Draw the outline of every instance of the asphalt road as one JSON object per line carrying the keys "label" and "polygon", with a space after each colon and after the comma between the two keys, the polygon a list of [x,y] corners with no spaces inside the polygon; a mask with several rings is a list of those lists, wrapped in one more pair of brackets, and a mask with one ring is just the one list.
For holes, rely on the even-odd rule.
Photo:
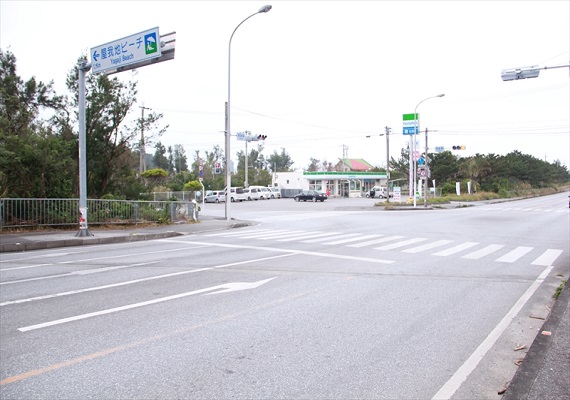
{"label": "asphalt road", "polygon": [[[230,205],[234,218],[259,221],[255,226],[152,241],[3,254],[0,266],[0,349],[2,356],[0,391],[1,398],[336,398],[413,399],[436,398],[500,398],[498,392],[514,376],[517,361],[532,342],[551,303],[551,297],[569,266],[569,213],[565,194],[505,203],[444,210],[381,211],[368,208],[373,199],[330,199],[323,203],[296,203],[288,199]],[[204,214],[224,215],[224,204],[207,204]]]}

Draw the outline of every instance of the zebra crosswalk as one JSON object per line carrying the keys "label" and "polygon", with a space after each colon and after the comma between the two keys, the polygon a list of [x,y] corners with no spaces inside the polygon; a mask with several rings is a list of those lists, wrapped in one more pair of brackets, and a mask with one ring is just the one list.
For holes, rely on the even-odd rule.
{"label": "zebra crosswalk", "polygon": [[504,244],[486,244],[469,241],[460,242],[456,240],[446,239],[432,240],[420,237],[407,237],[399,235],[390,235],[315,231],[301,230],[281,230],[256,228],[254,229],[234,230],[207,234],[204,236],[226,238],[253,239],[280,242],[293,242],[360,249],[365,248],[370,248],[377,251],[398,251],[411,254],[427,253],[432,256],[439,257],[446,257],[455,255],[463,259],[474,260],[493,258],[493,262],[504,263],[513,263],[526,256],[533,257],[530,265],[547,266],[552,265],[564,250],[554,249],[543,250],[532,247],[524,246],[509,247]]}

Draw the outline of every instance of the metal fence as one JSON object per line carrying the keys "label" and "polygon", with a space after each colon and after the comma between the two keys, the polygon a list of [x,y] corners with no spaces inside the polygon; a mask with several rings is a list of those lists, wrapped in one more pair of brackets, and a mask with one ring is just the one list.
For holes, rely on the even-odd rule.
{"label": "metal fence", "polygon": [[[176,222],[193,218],[194,203],[189,201],[142,201],[87,199],[87,221],[89,225],[135,224],[148,223]],[[8,228],[50,226],[68,226],[79,225],[79,199],[48,199],[26,198],[1,198],[0,203],[0,229]]]}

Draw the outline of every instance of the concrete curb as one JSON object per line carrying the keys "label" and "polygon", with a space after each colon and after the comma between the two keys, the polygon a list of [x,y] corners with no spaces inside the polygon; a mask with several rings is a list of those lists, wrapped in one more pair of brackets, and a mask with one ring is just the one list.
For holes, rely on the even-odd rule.
{"label": "concrete curb", "polygon": [[[556,336],[565,334],[559,331],[564,329],[564,315],[567,311],[570,295],[570,289],[566,286],[556,301],[549,316],[543,325],[528,351],[515,375],[503,396],[502,400],[521,400],[534,399],[532,392],[540,393],[538,398],[556,398],[565,399],[570,397],[558,397],[557,390],[566,391],[570,396],[570,379],[564,366],[557,363],[550,366],[546,365],[549,352],[555,352],[568,351],[567,343],[563,344],[564,349],[550,348],[557,345]],[[550,370],[549,382],[545,385],[540,375],[546,370]],[[570,360],[567,360],[566,368],[568,368]],[[549,332],[549,334],[542,334],[542,332]]]}
{"label": "concrete curb", "polygon": [[183,235],[182,233],[171,231],[166,232],[150,233],[137,233],[121,236],[99,237],[88,237],[69,239],[61,239],[41,241],[33,241],[22,243],[0,244],[0,253],[7,252],[16,252],[55,248],[75,246],[93,245],[142,241],[174,237]]}

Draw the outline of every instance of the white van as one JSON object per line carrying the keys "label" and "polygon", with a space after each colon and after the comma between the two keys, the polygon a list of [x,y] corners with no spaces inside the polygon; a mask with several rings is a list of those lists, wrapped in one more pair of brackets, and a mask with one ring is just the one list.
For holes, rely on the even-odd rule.
{"label": "white van", "polygon": [[259,194],[259,199],[262,200],[269,199],[272,197],[272,193],[270,189],[268,187],[260,186],[250,186],[249,188],[251,193],[252,188],[253,189],[257,189],[256,190]]}
{"label": "white van", "polygon": [[244,189],[240,187],[232,187],[230,196],[231,202],[237,202],[235,201],[241,202],[245,200],[246,200],[246,196],[244,192]]}

